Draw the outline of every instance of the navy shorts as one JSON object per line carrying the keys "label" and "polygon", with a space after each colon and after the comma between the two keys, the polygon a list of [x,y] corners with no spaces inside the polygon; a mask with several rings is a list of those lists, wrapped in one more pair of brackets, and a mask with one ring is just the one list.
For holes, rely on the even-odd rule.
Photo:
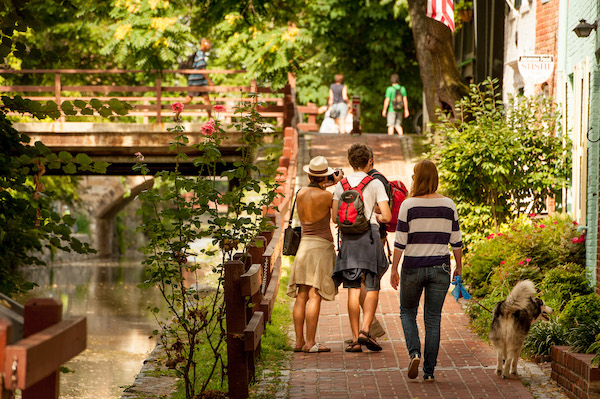
{"label": "navy shorts", "polygon": [[345,288],[360,288],[363,283],[367,291],[380,291],[380,279],[375,273],[365,270],[364,270],[361,276],[354,280],[349,280],[344,276],[342,279],[344,289]]}

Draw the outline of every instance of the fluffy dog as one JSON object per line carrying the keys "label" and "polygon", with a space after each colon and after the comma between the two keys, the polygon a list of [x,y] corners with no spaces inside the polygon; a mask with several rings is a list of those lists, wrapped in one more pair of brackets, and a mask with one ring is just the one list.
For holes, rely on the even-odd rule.
{"label": "fluffy dog", "polygon": [[509,379],[511,373],[517,375],[517,364],[523,344],[532,324],[541,317],[553,313],[552,309],[544,304],[543,300],[537,297],[534,283],[528,279],[517,283],[505,300],[496,304],[493,311],[493,318],[489,335],[490,340],[497,352],[497,374]]}

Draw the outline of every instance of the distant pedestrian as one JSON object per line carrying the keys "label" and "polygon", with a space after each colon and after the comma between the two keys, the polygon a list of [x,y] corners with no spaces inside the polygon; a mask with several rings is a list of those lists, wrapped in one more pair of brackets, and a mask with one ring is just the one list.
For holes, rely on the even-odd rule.
{"label": "distant pedestrian", "polygon": [[346,85],[343,84],[344,78],[342,74],[335,74],[334,83],[330,85],[328,104],[330,111],[330,115],[334,120],[339,129],[339,133],[344,134],[346,131],[345,123],[349,100],[348,98]]}
{"label": "distant pedestrian", "polygon": [[403,135],[402,121],[409,116],[409,111],[408,106],[407,95],[405,87],[399,84],[399,76],[396,74],[392,74],[390,78],[391,84],[386,90],[382,113],[382,116],[386,119],[388,135],[393,135],[395,129],[399,135]]}
{"label": "distant pedestrian", "polygon": [[[438,173],[435,164],[425,159],[415,165],[412,185],[409,197],[402,202],[399,213],[390,281],[395,290],[400,284],[400,316],[410,360],[407,376],[411,379],[417,378],[422,353],[416,318],[421,296],[425,290],[424,312],[425,338],[423,362],[424,381],[429,382],[434,381],[434,369],[436,365],[440,342],[441,313],[451,280],[450,253],[448,247],[450,243],[456,264],[454,276],[462,275],[462,242],[456,206],[452,200],[437,193],[438,183]],[[398,272],[398,266],[403,252],[404,256],[400,276]]]}
{"label": "distant pedestrian", "polygon": [[[379,223],[390,222],[391,214],[384,185],[379,180],[366,175],[371,168],[369,162],[371,158],[370,148],[361,143],[355,143],[348,149],[348,160],[355,172],[337,183],[333,196],[334,221],[341,226],[339,209],[345,209],[340,205],[348,205],[348,213],[342,212],[342,216],[348,215],[348,220],[352,219],[365,221],[367,231],[356,233],[340,232],[341,241],[333,275],[336,286],[343,284],[344,288],[348,288],[348,310],[353,341],[344,349],[348,352],[361,352],[364,344],[370,351],[381,351],[381,347],[370,333],[371,326],[378,303],[381,278],[390,266],[384,252],[379,230]],[[359,189],[362,193],[363,212],[357,216],[357,212],[351,212],[351,208],[357,210],[355,202],[349,205],[347,201],[351,199],[349,188]],[[360,296],[362,283],[366,291],[363,307],[363,322],[360,328]]]}
{"label": "distant pedestrian", "polygon": [[[195,54],[192,62],[191,69],[205,70],[207,66],[206,57],[207,59],[207,52],[211,49],[212,45],[208,39],[202,37],[200,47]],[[188,75],[188,86],[196,86],[201,87],[214,85],[208,75],[199,73],[197,74],[192,74]],[[211,111],[209,94],[206,92],[202,94],[205,105],[209,106],[207,110],[209,118],[211,117]],[[183,102],[183,104],[187,104],[191,102],[193,98],[201,94],[200,92],[189,92]]]}
{"label": "distant pedestrian", "polygon": [[[310,161],[309,165],[305,165],[303,169],[308,174],[309,185],[298,192],[297,197],[298,214],[302,229],[300,244],[291,270],[287,293],[291,298],[296,298],[293,310],[293,317],[296,336],[296,345],[293,351],[311,353],[328,352],[331,349],[316,342],[316,333],[322,298],[329,301],[334,300],[337,290],[331,278],[335,259],[335,251],[330,227],[332,196],[325,188],[335,183],[341,179],[343,173],[334,171],[328,164],[327,160],[321,156],[317,156]],[[303,333],[306,326],[306,335]]]}

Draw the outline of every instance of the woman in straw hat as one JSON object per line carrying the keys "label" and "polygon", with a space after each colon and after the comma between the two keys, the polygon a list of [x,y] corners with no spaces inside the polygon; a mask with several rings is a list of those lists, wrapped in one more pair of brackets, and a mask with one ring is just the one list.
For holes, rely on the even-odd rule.
{"label": "woman in straw hat", "polygon": [[[342,179],[342,173],[336,173],[328,164],[327,160],[320,155],[311,160],[309,165],[305,165],[303,169],[308,175],[309,185],[298,192],[297,197],[298,214],[302,229],[301,241],[291,271],[287,294],[296,299],[293,310],[293,315],[296,338],[296,345],[293,351],[310,353],[329,352],[330,349],[316,342],[316,333],[321,303],[321,299],[332,300],[338,292],[331,278],[336,257],[333,242],[333,238],[330,227],[332,199],[332,194],[324,189]],[[306,324],[306,335],[304,335],[304,328]]]}

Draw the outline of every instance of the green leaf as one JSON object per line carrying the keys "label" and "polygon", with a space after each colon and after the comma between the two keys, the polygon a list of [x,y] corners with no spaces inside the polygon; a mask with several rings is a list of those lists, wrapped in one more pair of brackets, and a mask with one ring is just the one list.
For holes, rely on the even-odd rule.
{"label": "green leaf", "polygon": [[66,164],[68,165],[63,166],[62,170],[67,174],[73,174],[77,172],[77,168],[75,164],[71,163]]}
{"label": "green leaf", "polygon": [[60,151],[58,155],[61,160],[65,162],[71,162],[73,158],[71,154],[68,152],[64,151]]}

